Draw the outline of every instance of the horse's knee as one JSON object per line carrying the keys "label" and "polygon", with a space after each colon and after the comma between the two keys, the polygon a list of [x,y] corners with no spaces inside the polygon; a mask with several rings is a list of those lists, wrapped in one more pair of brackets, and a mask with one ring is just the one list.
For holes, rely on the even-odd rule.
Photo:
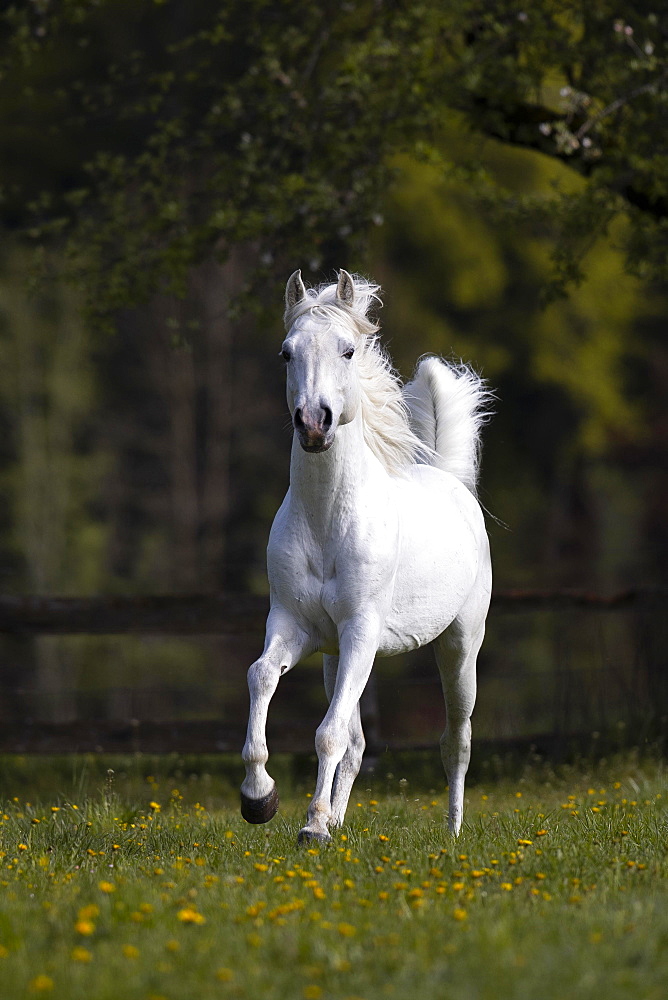
{"label": "horse's knee", "polygon": [[315,744],[316,751],[319,757],[323,756],[340,761],[347,749],[349,739],[348,728],[339,721],[325,719],[316,731]]}
{"label": "horse's knee", "polygon": [[280,674],[276,668],[264,658],[260,658],[249,667],[247,674],[247,681],[250,694],[256,697],[271,696],[276,688]]}

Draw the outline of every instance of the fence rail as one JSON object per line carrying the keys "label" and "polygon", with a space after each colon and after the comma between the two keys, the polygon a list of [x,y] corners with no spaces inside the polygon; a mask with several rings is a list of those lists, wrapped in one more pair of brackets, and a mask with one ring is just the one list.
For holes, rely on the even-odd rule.
{"label": "fence rail", "polygon": [[[0,752],[21,753],[108,752],[222,752],[239,749],[247,706],[245,669],[250,659],[247,646],[263,633],[268,607],[267,597],[232,594],[77,597],[0,595],[0,637],[4,637],[4,689]],[[665,672],[668,589],[643,587],[608,594],[566,589],[498,590],[493,593],[485,660],[480,669],[479,731],[494,739],[518,738],[546,747],[566,746],[573,733],[608,729],[621,719],[631,732],[650,724],[665,734],[668,726],[668,678]],[[226,670],[211,669],[194,684],[172,691],[164,679],[136,687],[122,670],[109,687],[77,687],[74,675],[57,675],[55,683],[39,671],[39,649],[49,666],[50,645],[35,642],[40,636],[66,636],[188,637],[213,660],[223,656]],[[371,747],[392,749],[438,738],[442,724],[442,701],[430,659],[419,652],[406,662],[380,673],[371,714],[368,705],[365,721]],[[324,698],[311,670],[290,676],[289,687],[274,705],[269,725],[272,750],[311,749],[318,708],[312,690]],[[17,669],[16,663],[36,654],[32,672]],[[125,645],[112,641],[114,658]]]}
{"label": "fence rail", "polygon": [[[24,635],[123,634],[170,635],[239,635],[263,632],[269,605],[267,596],[213,594],[205,595],[110,596],[99,597],[15,596],[0,595],[0,633]],[[492,593],[491,613],[582,608],[605,611],[638,606],[646,602],[668,597],[668,592],[657,588],[634,588],[608,595],[576,590],[503,590]]]}

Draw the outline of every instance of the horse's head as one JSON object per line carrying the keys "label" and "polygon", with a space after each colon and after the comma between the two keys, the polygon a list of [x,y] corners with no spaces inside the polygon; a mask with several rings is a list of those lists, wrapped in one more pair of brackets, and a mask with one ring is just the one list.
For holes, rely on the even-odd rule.
{"label": "horse's head", "polygon": [[341,270],[338,281],[327,300],[309,295],[302,280],[300,271],[296,271],[288,281],[285,294],[287,335],[281,353],[287,364],[287,398],[294,426],[302,448],[309,453],[323,453],[331,447],[338,427],[351,421],[359,409],[361,392],[354,356],[359,340],[355,323],[355,283],[347,271]]}

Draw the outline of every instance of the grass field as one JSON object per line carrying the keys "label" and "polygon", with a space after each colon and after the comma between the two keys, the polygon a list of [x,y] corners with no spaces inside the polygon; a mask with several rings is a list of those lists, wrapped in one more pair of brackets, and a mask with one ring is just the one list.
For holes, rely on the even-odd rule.
{"label": "grass field", "polygon": [[147,761],[5,760],[0,835],[0,998],[51,997],[93,1000],[170,1000],[213,997],[318,1000],[449,998],[465,1000],[620,998],[663,1000],[668,994],[668,800],[662,764],[627,756],[607,763],[563,769],[529,768],[512,780],[501,775],[469,788],[464,830],[455,843],[444,830],[445,792],[407,771],[358,779],[345,827],[327,849],[299,849],[295,839],[308,801],[304,789],[295,783],[277,818],[266,827],[250,827],[239,818],[230,782],[213,771],[189,770],[196,762]]}

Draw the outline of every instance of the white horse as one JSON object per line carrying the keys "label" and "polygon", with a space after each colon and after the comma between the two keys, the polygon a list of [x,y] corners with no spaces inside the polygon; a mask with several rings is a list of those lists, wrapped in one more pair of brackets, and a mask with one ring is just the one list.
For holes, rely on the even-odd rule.
{"label": "white horse", "polygon": [[447,722],[441,741],[441,755],[449,783],[449,828],[456,836],[461,827],[465,776],[470,758],[471,717],[476,693],[476,658],[482,642],[491,589],[491,562],[483,516],[475,495],[480,433],[488,395],[480,379],[465,366],[453,367],[433,356],[420,361],[413,380],[403,388],[377,341],[378,328],[366,316],[380,288],[342,270],[337,283],[307,290],[297,270],[288,281],[285,299],[287,397],[294,427],[289,490],[273,522],[268,547],[270,603],[263,654],[249,669],[250,713],[243,755],[247,774],[241,788],[241,813],[250,823],[268,822],[279,808],[275,783],[264,768],[268,758],[265,729],[269,703],[281,675],[315,650],[324,653],[324,681],[330,707],[316,732],[315,744],[319,762],[317,783],[298,842],[331,840],[329,827],[342,824],[365,745],[358,706],[375,658],[410,651],[433,641],[445,699]]}

